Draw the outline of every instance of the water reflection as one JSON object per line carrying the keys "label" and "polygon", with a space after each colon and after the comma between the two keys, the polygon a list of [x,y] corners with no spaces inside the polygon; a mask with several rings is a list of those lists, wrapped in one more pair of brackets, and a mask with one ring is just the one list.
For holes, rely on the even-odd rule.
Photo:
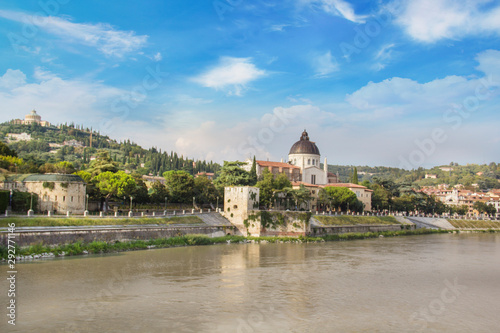
{"label": "water reflection", "polygon": [[[316,244],[239,244],[163,249],[22,264],[18,264],[18,324],[15,328],[6,326],[6,321],[0,323],[0,332],[94,332],[98,331],[193,332],[288,332],[360,331],[412,332],[424,329],[439,331],[495,331],[499,323],[494,309],[500,306],[500,288],[497,282],[500,275],[500,235],[473,234],[469,235],[438,235],[376,239]],[[446,282],[455,280],[466,288],[450,304],[441,300],[440,296],[447,287]],[[6,284],[3,280],[1,287],[5,290]]]}

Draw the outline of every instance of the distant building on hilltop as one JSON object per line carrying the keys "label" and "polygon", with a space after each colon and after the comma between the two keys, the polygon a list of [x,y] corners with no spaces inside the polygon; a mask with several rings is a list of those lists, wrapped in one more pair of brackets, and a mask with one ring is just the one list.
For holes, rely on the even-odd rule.
{"label": "distant building on hilltop", "polygon": [[15,133],[9,133],[6,135],[7,139],[8,142],[25,141],[31,141],[31,139],[32,139],[30,134],[24,132],[24,133],[17,134]]}
{"label": "distant building on hilltop", "polygon": [[23,125],[30,125],[34,123],[38,124],[43,127],[50,127],[51,125],[48,121],[44,121],[42,120],[40,115],[37,114],[36,110],[31,110],[30,114],[26,115],[24,120],[19,119],[15,119],[11,121],[12,124]]}

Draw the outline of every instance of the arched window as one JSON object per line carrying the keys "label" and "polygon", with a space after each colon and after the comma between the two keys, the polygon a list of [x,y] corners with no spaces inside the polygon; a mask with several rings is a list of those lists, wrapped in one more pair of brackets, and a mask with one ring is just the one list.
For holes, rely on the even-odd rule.
{"label": "arched window", "polygon": [[311,160],[309,158],[308,160],[308,165],[312,164],[311,163]]}

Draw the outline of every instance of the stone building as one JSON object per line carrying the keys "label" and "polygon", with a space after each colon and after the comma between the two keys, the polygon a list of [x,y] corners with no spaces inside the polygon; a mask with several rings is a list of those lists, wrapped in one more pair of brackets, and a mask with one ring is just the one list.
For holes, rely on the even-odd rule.
{"label": "stone building", "polygon": [[223,216],[227,218],[237,229],[237,234],[244,235],[249,235],[258,237],[263,236],[304,236],[310,233],[311,229],[309,221],[311,213],[307,212],[282,212],[259,211],[259,188],[247,186],[224,187],[224,209]]}
{"label": "stone building", "polygon": [[30,125],[34,123],[38,124],[43,127],[49,127],[52,125],[47,121],[42,120],[41,116],[37,114],[36,110],[31,110],[30,114],[26,115],[24,120],[19,119],[15,119],[10,122],[13,124]]}
{"label": "stone building", "polygon": [[301,172],[301,181],[314,185],[316,184],[320,185],[327,184],[328,182],[327,160],[325,157],[323,169],[320,168],[320,152],[315,142],[310,141],[307,131],[305,129],[299,140],[292,145],[288,155],[289,163],[300,168]]}
{"label": "stone building", "polygon": [[[301,182],[314,185],[321,185],[338,182],[338,175],[327,172],[327,160],[325,157],[323,168],[319,167],[321,158],[320,152],[315,142],[310,141],[307,131],[305,129],[299,140],[292,145],[288,155],[288,163],[282,162],[256,160],[256,168],[257,176],[262,175],[263,170],[268,169],[272,174],[285,173],[291,182]],[[248,159],[242,168],[250,172],[252,165],[252,160]]]}
{"label": "stone building", "polygon": [[15,190],[25,192],[33,193],[38,195],[38,210],[43,212],[50,211],[56,213],[67,213],[68,211],[75,214],[81,214],[85,211],[86,195],[86,183],[78,175],[62,174],[35,174],[31,175],[13,176],[7,178],[4,182],[0,183],[0,188],[7,190]]}

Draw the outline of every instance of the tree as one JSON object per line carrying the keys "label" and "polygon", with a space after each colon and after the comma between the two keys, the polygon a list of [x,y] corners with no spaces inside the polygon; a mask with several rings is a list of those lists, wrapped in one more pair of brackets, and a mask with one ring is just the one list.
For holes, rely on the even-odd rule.
{"label": "tree", "polygon": [[264,169],[262,175],[262,179],[257,182],[255,186],[259,189],[259,193],[260,205],[270,207],[273,199],[274,181],[274,176],[268,169]]}
{"label": "tree", "polygon": [[256,184],[257,180],[256,163],[256,159],[254,154],[252,165],[250,172],[250,180],[252,185]]}
{"label": "tree", "polygon": [[118,163],[114,162],[110,157],[109,153],[106,151],[100,151],[96,159],[90,163],[89,168],[86,170],[89,172],[94,176],[98,175],[105,172],[109,172],[114,173],[118,171]]}
{"label": "tree", "polygon": [[344,211],[351,210],[356,210],[358,207],[357,202],[358,200],[355,193],[349,189],[345,187],[339,187],[329,186],[324,189],[332,201],[332,206],[339,208]]}
{"label": "tree", "polygon": [[6,144],[0,141],[0,156],[7,156],[16,157],[18,156],[16,152],[8,147]]}
{"label": "tree", "polygon": [[358,178],[357,167],[354,167],[354,168],[351,179],[351,183],[356,184],[358,184]]}
{"label": "tree", "polygon": [[163,173],[163,177],[165,178],[166,182],[165,184],[167,188],[169,200],[170,198],[172,202],[181,203],[189,203],[193,197],[194,179],[190,174],[185,171],[181,170],[171,170]]}
{"label": "tree", "polygon": [[136,188],[136,183],[133,177],[129,175],[122,171],[119,171],[115,173],[108,171],[101,173],[95,177],[96,186],[104,197],[105,199],[105,205],[104,210],[107,211],[109,198],[113,196],[118,197],[131,196]]}
{"label": "tree", "polygon": [[488,215],[492,215],[496,213],[496,210],[494,206],[486,204],[486,203],[480,201],[476,201],[473,205],[473,209],[477,210],[480,213],[478,214],[482,214],[484,213]]}
{"label": "tree", "polygon": [[159,181],[155,181],[152,185],[152,189],[153,191],[150,196],[152,202],[156,204],[160,204],[165,202],[165,197],[169,197],[168,196],[167,188]]}
{"label": "tree", "polygon": [[292,187],[292,185],[285,173],[280,173],[275,177],[273,185],[274,189],[279,190],[283,190],[281,189]]}
{"label": "tree", "polygon": [[211,180],[206,177],[206,175],[201,175],[194,179],[194,195],[196,198],[197,202],[204,204],[214,203],[219,195],[214,185]]}
{"label": "tree", "polygon": [[307,209],[310,209],[309,204],[312,198],[310,193],[308,189],[302,184],[301,184],[299,188],[295,190],[291,191],[292,198],[294,201],[296,205],[296,209],[300,211],[300,207],[304,204],[307,204]]}
{"label": "tree", "polygon": [[246,163],[237,161],[232,162],[224,161],[224,164],[217,179],[214,182],[214,184],[219,191],[222,192],[225,186],[245,186],[251,184],[251,180],[250,173],[240,167]]}
{"label": "tree", "polygon": [[63,161],[61,162],[59,162],[54,165],[55,171],[56,173],[67,174],[71,174],[75,172],[76,171],[72,163],[71,162]]}

